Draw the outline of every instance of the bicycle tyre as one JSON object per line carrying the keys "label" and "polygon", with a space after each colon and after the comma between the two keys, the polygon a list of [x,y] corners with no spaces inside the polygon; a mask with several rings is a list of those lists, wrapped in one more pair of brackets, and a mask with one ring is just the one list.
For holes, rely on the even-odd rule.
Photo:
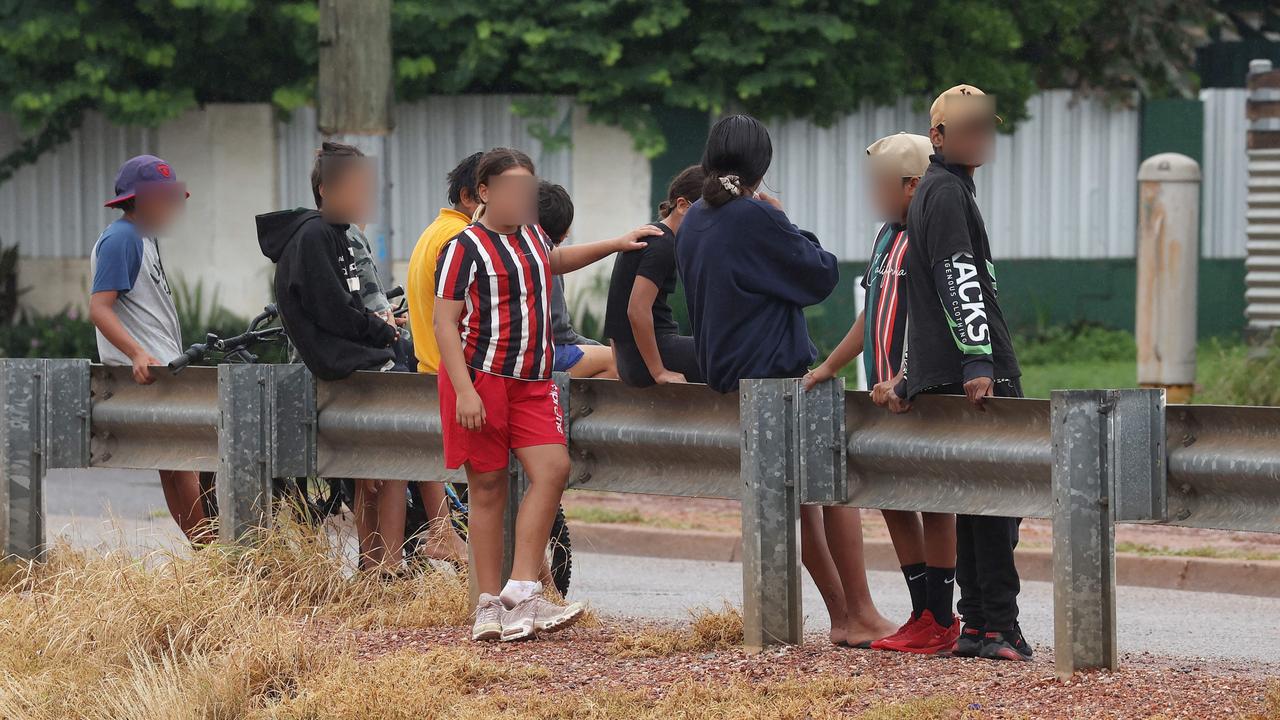
{"label": "bicycle tyre", "polygon": [[572,569],[572,552],[570,535],[563,508],[558,506],[556,516],[552,526],[549,544],[550,564],[553,580],[557,590],[562,597],[567,597],[570,584]]}
{"label": "bicycle tyre", "polygon": [[[273,478],[273,501],[286,500],[301,511],[301,515],[308,525],[317,525],[330,515],[335,514],[343,499],[340,481],[315,478]],[[211,519],[218,517],[219,513],[216,490],[217,472],[202,471],[198,473],[201,490],[201,499],[206,518]],[[311,488],[324,488],[325,492],[315,493],[309,492]]]}

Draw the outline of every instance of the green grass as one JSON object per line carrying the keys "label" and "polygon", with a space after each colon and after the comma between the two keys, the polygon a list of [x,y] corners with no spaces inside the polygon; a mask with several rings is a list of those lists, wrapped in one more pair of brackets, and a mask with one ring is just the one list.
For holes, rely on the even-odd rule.
{"label": "green grass", "polygon": [[649,518],[634,510],[615,510],[607,508],[575,506],[565,507],[565,515],[567,520],[580,522],[602,524],[649,524]]}
{"label": "green grass", "polygon": [[1271,561],[1280,560],[1280,552],[1270,552],[1206,546],[1199,546],[1187,548],[1169,548],[1131,542],[1118,542],[1115,547],[1116,553],[1127,553],[1145,556],[1226,559],[1252,561]]}

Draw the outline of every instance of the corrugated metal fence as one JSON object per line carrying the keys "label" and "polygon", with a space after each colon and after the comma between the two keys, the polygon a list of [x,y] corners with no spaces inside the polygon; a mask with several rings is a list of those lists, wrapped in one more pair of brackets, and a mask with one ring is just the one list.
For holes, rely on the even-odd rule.
{"label": "corrugated metal fence", "polygon": [[1202,228],[1201,251],[1203,257],[1224,258],[1240,258],[1246,255],[1246,220],[1248,173],[1248,159],[1245,145],[1248,122],[1245,115],[1247,92],[1244,88],[1204,89],[1200,94],[1204,114],[1202,182]]}
{"label": "corrugated metal fence", "polygon": [[[1090,100],[1074,100],[1068,91],[1049,91],[1030,100],[1030,116],[1012,136],[1000,136],[994,162],[977,174],[978,193],[998,258],[1113,258],[1134,256],[1139,112]],[[405,260],[419,234],[446,201],[446,174],[465,154],[504,144],[531,151],[541,175],[572,188],[572,151],[566,148],[545,149],[529,130],[530,121],[512,113],[513,95],[435,97],[428,103],[403,104],[397,108],[397,128],[391,137],[392,257]],[[923,105],[904,99],[890,107],[867,107],[826,129],[797,120],[773,125],[776,163],[767,180],[797,223],[813,231],[844,260],[863,260],[876,220],[869,206],[862,159],[866,145],[884,135],[903,130],[923,132],[928,124]],[[71,140],[0,186],[0,242],[19,243],[25,256],[85,257],[100,231],[115,215],[101,207],[118,164],[133,154],[156,151],[156,130],[115,127],[93,113]],[[1245,251],[1246,161],[1244,147],[1244,90],[1207,90],[1202,93],[1205,116],[1204,139],[1203,254],[1208,257],[1244,257]],[[278,125],[278,195],[282,206],[311,206],[308,172],[319,140],[313,109],[306,108]],[[550,124],[563,129],[570,128],[571,101],[558,99]],[[0,150],[13,145],[17,133],[0,122]]]}
{"label": "corrugated metal fence", "polygon": [[[1136,183],[1139,113],[1133,109],[1110,107],[1097,100],[1073,100],[1070,91],[1049,91],[1032,98],[1028,108],[1030,116],[1013,135],[1000,135],[994,161],[976,174],[978,201],[983,210],[998,258],[1080,258],[1133,256],[1136,213]],[[776,163],[767,180],[777,190],[790,216],[800,225],[813,230],[827,246],[844,259],[865,260],[869,239],[878,221],[870,206],[863,159],[866,146],[881,136],[901,131],[927,133],[928,120],[925,108],[905,99],[889,108],[868,107],[825,130],[797,120],[773,127]]]}
{"label": "corrugated metal fence", "polygon": [[[118,212],[104,208],[103,203],[113,197],[113,182],[117,169],[128,157],[154,151],[156,131],[151,129],[114,126],[97,113],[89,113],[68,142],[43,156],[35,163],[24,167],[0,187],[0,244],[19,244],[21,255],[31,257],[87,257],[103,228],[118,216]],[[0,153],[6,152],[18,142],[16,129],[0,121]]]}
{"label": "corrugated metal fence", "polygon": [[[407,260],[422,230],[434,219],[440,207],[447,205],[447,173],[469,154],[505,145],[530,152],[540,176],[566,186],[572,193],[572,153],[568,148],[546,148],[530,131],[531,120],[515,115],[511,106],[521,98],[509,95],[436,97],[429,101],[396,106],[395,127],[389,142],[392,226],[391,251],[393,259]],[[296,110],[288,121],[279,124],[280,198],[284,206],[313,206],[308,174],[322,137],[316,129],[315,110],[309,107]],[[550,122],[553,127],[568,128],[572,104],[568,98],[557,99]]]}

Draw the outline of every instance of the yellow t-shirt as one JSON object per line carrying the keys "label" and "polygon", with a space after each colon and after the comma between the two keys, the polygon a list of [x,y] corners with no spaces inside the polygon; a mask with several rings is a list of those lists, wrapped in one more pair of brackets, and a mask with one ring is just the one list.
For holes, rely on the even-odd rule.
{"label": "yellow t-shirt", "polygon": [[440,353],[434,334],[432,320],[435,302],[435,277],[438,259],[443,246],[470,225],[470,217],[452,208],[442,208],[437,217],[422,233],[411,255],[406,282],[406,296],[409,307],[410,328],[419,372],[437,373],[440,363]]}

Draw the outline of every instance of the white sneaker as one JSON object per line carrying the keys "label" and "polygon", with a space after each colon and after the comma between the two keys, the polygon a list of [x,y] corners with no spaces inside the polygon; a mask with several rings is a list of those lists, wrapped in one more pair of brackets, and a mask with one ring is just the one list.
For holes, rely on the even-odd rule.
{"label": "white sneaker", "polygon": [[506,610],[498,597],[481,592],[475,614],[472,632],[472,641],[488,641],[499,640],[503,633],[502,616]]}
{"label": "white sneaker", "polygon": [[518,603],[502,615],[501,642],[507,642],[533,638],[537,632],[552,633],[569,627],[581,619],[586,609],[584,603],[575,602],[563,607],[548,601],[540,595],[534,595]]}

